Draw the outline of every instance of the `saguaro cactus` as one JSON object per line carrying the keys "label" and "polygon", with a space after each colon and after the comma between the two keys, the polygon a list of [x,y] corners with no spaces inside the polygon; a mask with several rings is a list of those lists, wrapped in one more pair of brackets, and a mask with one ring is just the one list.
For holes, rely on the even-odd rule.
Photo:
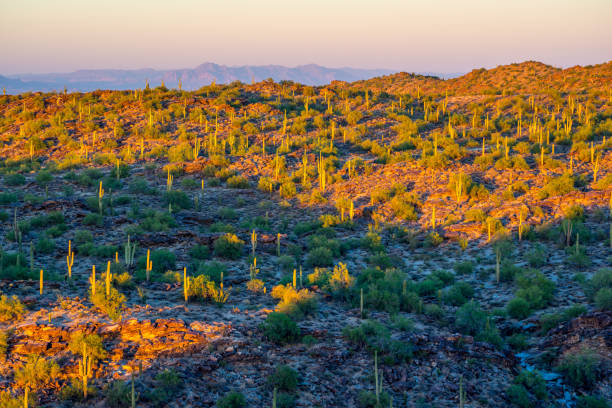
{"label": "saguaro cactus", "polygon": [[74,253],[71,248],[71,240],[69,240],[68,253],[66,257],[66,261],[68,270],[68,277],[71,281],[72,277],[72,269],[74,262]]}

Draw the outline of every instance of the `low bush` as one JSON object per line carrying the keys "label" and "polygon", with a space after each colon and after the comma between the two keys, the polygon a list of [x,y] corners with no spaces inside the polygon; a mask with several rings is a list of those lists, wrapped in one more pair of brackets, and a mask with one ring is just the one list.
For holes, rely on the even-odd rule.
{"label": "low bush", "polygon": [[277,344],[288,344],[297,341],[300,335],[300,329],[290,316],[283,313],[275,312],[271,312],[261,326],[265,337],[269,340]]}
{"label": "low bush", "polygon": [[276,309],[280,312],[288,314],[296,318],[300,318],[313,313],[317,308],[317,300],[315,294],[306,289],[299,290],[288,284],[286,286],[278,285],[273,288],[271,295],[273,298],[280,299]]}
{"label": "low bush", "polygon": [[238,259],[240,256],[245,242],[238,238],[235,234],[228,233],[215,240],[213,246],[215,255],[221,257],[229,259]]}
{"label": "low bush", "polygon": [[225,395],[217,401],[216,406],[218,408],[246,408],[247,404],[245,396],[241,393],[237,391],[231,391]]}
{"label": "low bush", "polygon": [[24,306],[16,295],[9,297],[3,294],[0,298],[0,322],[13,321],[18,321],[22,317],[25,312],[25,308]]}
{"label": "low bush", "polygon": [[584,348],[577,352],[569,353],[564,355],[556,369],[561,372],[574,387],[588,389],[592,388],[600,376],[600,356],[590,349]]}
{"label": "low bush", "polygon": [[281,391],[294,392],[297,388],[299,380],[297,371],[291,367],[287,365],[278,365],[273,374],[268,377],[268,383],[271,387],[276,388]]}

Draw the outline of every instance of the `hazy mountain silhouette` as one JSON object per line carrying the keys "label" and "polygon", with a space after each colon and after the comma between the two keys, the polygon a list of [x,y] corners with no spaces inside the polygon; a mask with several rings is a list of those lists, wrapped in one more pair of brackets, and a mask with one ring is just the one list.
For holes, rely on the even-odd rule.
{"label": "hazy mountain silhouette", "polygon": [[172,88],[177,87],[180,78],[184,90],[193,90],[214,82],[219,84],[237,81],[248,83],[272,78],[276,81],[288,80],[310,85],[323,85],[338,80],[351,82],[393,73],[395,71],[382,69],[329,68],[313,64],[290,67],[278,65],[248,66],[228,66],[211,63],[204,63],[192,69],[161,70],[149,69],[122,70],[106,69],[80,70],[68,73],[24,74],[0,76],[0,87],[6,88],[7,92],[12,93],[31,91],[42,91],[63,90],[65,86],[70,91],[89,91],[99,89],[111,89],[115,90],[143,88],[147,79],[152,87],[158,86],[163,81],[166,86]]}

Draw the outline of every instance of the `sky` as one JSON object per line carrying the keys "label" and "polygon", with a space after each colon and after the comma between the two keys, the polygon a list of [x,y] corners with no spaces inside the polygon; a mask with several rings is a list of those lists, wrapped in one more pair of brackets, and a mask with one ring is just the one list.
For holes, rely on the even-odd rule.
{"label": "sky", "polygon": [[79,69],[192,68],[204,62],[232,65],[259,65],[276,64],[290,66],[312,63],[330,67],[381,68],[413,72],[459,73],[482,67],[489,68],[508,63],[535,60],[560,67],[601,63],[612,60],[612,0],[310,0],[306,1],[276,0],[0,0],[0,74],[67,72]]}

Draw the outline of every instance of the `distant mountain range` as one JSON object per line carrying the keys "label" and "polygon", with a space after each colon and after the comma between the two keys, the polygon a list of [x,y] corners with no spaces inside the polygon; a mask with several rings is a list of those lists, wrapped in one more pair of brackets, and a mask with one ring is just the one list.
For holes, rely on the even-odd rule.
{"label": "distant mountain range", "polygon": [[110,69],[79,70],[71,73],[27,74],[0,76],[0,87],[5,88],[8,93],[18,93],[30,91],[61,91],[65,87],[70,91],[90,91],[98,89],[110,89],[114,90],[143,88],[147,79],[152,87],[158,86],[163,82],[168,88],[176,88],[180,79],[184,90],[193,90],[214,82],[219,84],[240,81],[244,83],[256,82],[270,78],[276,81],[289,80],[309,85],[323,85],[335,80],[340,80],[350,82],[393,73],[395,71],[380,69],[329,68],[313,64],[290,67],[275,65],[253,66],[228,66],[211,63],[204,63],[192,69],[161,70],[149,69],[122,70]]}

